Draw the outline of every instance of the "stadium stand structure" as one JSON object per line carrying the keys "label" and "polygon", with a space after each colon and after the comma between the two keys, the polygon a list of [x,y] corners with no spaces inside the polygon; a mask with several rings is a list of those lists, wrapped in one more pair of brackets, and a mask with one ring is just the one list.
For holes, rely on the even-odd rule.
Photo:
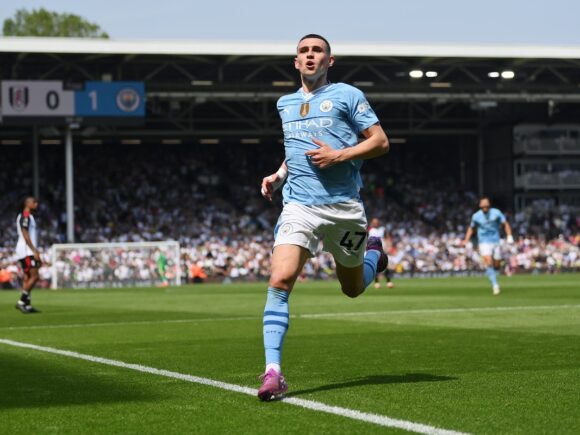
{"label": "stadium stand structure", "polygon": [[[211,279],[225,280],[263,279],[267,276],[273,229],[279,210],[280,197],[276,195],[275,204],[268,203],[260,196],[258,188],[261,176],[271,163],[273,154],[268,152],[270,145],[223,145],[211,148],[201,145],[166,147],[164,154],[154,145],[124,146],[120,154],[118,146],[86,147],[76,154],[77,192],[82,192],[77,201],[76,239],[80,242],[134,242],[175,239],[180,242],[182,249],[182,271],[187,271],[193,263],[204,268]],[[363,194],[369,216],[376,216],[386,223],[392,267],[400,274],[469,273],[480,268],[477,251],[457,247],[478,198],[474,192],[464,191],[453,177],[444,174],[445,167],[426,164],[421,148],[412,152],[407,148],[404,153],[396,149],[385,164],[371,161],[364,169],[365,187]],[[574,269],[580,266],[578,229],[580,225],[579,216],[569,210],[547,210],[529,208],[508,216],[521,240],[506,254],[514,271]],[[63,164],[58,146],[43,150],[43,160],[48,170],[43,173],[41,210],[38,219],[46,252],[52,243],[64,241],[66,234],[62,209],[64,198]],[[6,192],[4,206],[17,203],[30,187],[31,179],[23,167],[16,178],[0,175],[0,181]],[[15,236],[14,214],[4,207],[0,221],[0,238],[6,248],[2,256],[6,262],[12,254],[12,242]],[[333,265],[329,256],[322,254],[307,265],[305,277],[324,277],[333,274]],[[7,164],[17,167],[19,154],[13,149]],[[46,281],[51,278],[48,266],[45,272]]]}
{"label": "stadium stand structure", "polygon": [[[270,43],[83,40],[42,38],[1,38],[0,43],[0,80],[63,80],[73,89],[88,80],[144,80],[147,94],[145,123],[141,126],[81,125],[75,130],[76,242],[104,242],[176,239],[182,244],[183,271],[192,263],[202,265],[213,279],[260,279],[265,276],[277,208],[269,206],[259,196],[257,185],[262,176],[270,173],[282,156],[281,133],[275,102],[278,97],[299,87],[291,60],[294,43]],[[575,124],[580,117],[580,47],[474,46],[338,43],[332,46],[338,59],[330,79],[354,84],[365,92],[391,139],[392,151],[387,158],[364,166],[368,215],[379,216],[388,226],[393,264],[401,273],[478,270],[477,254],[448,248],[464,229],[478,194],[486,192],[504,209],[513,210],[510,217],[521,237],[510,256],[511,268],[524,270],[578,267],[578,209],[580,205],[579,150]],[[0,129],[1,171],[0,232],[3,262],[12,254],[14,209],[22,195],[34,192],[40,195],[43,245],[64,241],[63,126],[40,125],[35,128],[5,125]],[[333,272],[329,258],[322,255],[307,267],[306,276],[325,276]],[[539,132],[529,140],[530,125],[540,126]],[[555,152],[549,143],[564,144]],[[550,151],[539,156],[534,147]],[[546,183],[554,178],[563,186]]]}

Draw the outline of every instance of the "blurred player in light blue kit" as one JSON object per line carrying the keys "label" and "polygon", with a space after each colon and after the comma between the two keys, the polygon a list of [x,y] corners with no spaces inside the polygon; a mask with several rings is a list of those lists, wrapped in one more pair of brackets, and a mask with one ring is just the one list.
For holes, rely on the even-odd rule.
{"label": "blurred player in light blue kit", "polygon": [[479,203],[480,210],[473,214],[470,225],[462,244],[465,246],[469,241],[477,228],[477,234],[479,246],[479,251],[486,267],[486,273],[492,285],[494,295],[500,295],[500,287],[497,281],[496,271],[499,267],[501,258],[500,243],[500,227],[504,227],[507,242],[511,244],[514,242],[511,228],[502,212],[496,208],[491,208],[491,203],[488,197],[482,197]]}
{"label": "blurred player in light blue kit", "polygon": [[[287,392],[287,385],[281,371],[281,357],[283,342],[289,323],[288,298],[305,262],[316,253],[319,242],[323,241],[323,249],[331,253],[335,259],[337,276],[344,294],[353,298],[362,294],[378,273],[384,271],[388,262],[380,238],[367,238],[367,219],[358,193],[363,183],[359,172],[363,160],[379,157],[389,150],[388,140],[374,112],[361,91],[344,83],[329,83],[327,79],[328,70],[335,62],[328,40],[318,35],[310,34],[302,38],[299,42],[294,63],[301,76],[302,87],[296,92],[279,98],[277,105],[284,133],[285,159],[277,172],[263,179],[262,195],[271,201],[273,191],[287,180],[283,190],[284,207],[276,226],[269,285],[263,325],[266,366],[262,385],[258,393],[260,400],[271,400]],[[364,140],[357,142],[360,135]]]}

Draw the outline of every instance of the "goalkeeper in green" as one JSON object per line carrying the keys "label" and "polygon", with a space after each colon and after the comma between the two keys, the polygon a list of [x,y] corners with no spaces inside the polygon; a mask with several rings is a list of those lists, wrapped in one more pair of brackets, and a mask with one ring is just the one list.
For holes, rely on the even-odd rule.
{"label": "goalkeeper in green", "polygon": [[159,251],[159,253],[157,257],[157,269],[160,281],[159,287],[165,287],[169,286],[169,283],[166,274],[167,265],[168,263],[167,258],[164,252],[163,251]]}

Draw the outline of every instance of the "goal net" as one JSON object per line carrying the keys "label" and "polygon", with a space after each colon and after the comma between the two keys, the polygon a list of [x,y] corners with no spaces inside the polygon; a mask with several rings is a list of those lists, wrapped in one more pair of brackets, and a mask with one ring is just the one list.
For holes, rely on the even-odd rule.
{"label": "goal net", "polygon": [[164,285],[181,285],[180,248],[179,243],[175,241],[161,241],[155,242],[57,244],[52,246],[52,288],[97,288]]}

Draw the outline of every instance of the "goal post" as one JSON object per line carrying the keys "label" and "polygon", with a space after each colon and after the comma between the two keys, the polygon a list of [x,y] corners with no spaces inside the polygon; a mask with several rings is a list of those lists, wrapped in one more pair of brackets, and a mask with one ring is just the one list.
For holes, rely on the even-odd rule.
{"label": "goal post", "polygon": [[55,289],[60,288],[97,288],[143,286],[150,286],[162,283],[163,274],[168,284],[175,285],[181,285],[181,265],[180,246],[177,241],[157,241],[153,242],[88,243],[60,244],[54,244],[51,249],[52,273],[51,287]]}

